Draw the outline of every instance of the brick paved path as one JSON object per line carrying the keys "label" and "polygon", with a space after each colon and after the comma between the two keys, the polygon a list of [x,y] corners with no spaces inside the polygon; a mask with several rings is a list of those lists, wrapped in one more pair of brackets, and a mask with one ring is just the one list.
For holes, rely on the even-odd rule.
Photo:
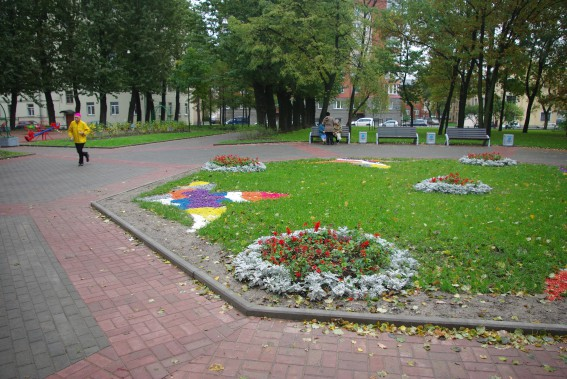
{"label": "brick paved path", "polygon": [[[32,156],[0,161],[0,378],[282,378],[510,378],[567,378],[564,346],[531,347],[529,352],[483,348],[478,342],[429,340],[416,337],[394,338],[386,333],[375,336],[362,336],[346,331],[341,336],[326,328],[307,327],[301,322],[243,316],[143,245],[139,245],[117,226],[90,208],[90,202],[135,187],[197,168],[216,154],[228,153],[258,157],[263,161],[319,157],[459,157],[478,148],[427,146],[350,145],[326,146],[305,143],[237,146],[213,146],[214,142],[227,137],[209,137],[111,150],[91,149],[91,162],[79,168],[74,149],[21,147],[12,150],[32,152]],[[567,164],[567,153],[508,148],[506,154],[523,162]]]}

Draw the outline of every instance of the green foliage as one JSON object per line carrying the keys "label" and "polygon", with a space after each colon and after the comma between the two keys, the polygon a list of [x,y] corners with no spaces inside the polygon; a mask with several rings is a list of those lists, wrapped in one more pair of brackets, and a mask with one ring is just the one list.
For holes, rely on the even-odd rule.
{"label": "green foliage", "polygon": [[[252,203],[231,203],[222,217],[201,230],[200,234],[215,242],[222,243],[229,252],[237,253],[257,238],[290,229],[303,229],[305,223],[312,225],[316,222],[332,227],[346,226],[350,229],[361,228],[367,232],[378,233],[384,238],[410,250],[421,263],[419,279],[421,286],[437,287],[447,291],[495,292],[524,291],[531,293],[541,293],[546,276],[567,264],[564,233],[564,207],[559,206],[567,190],[567,184],[561,172],[555,167],[524,164],[499,168],[463,165],[454,160],[397,160],[385,162],[392,168],[385,170],[312,160],[271,163],[265,172],[252,174],[200,172],[171,185],[182,185],[196,179],[216,183],[218,190],[267,191],[289,193],[289,197],[271,201]],[[491,194],[461,196],[413,191],[413,185],[422,179],[457,171],[463,176],[479,180],[493,187]],[[167,187],[163,185],[157,193],[166,193]]]}

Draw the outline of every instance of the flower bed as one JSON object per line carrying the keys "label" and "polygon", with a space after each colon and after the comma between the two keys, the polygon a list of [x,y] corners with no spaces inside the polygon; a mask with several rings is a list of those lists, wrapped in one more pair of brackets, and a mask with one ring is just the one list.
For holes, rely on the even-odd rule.
{"label": "flower bed", "polygon": [[245,157],[240,157],[236,155],[220,155],[214,157],[213,161],[206,162],[202,169],[206,171],[237,172],[255,172],[264,171],[267,167],[256,159]]}
{"label": "flower bed", "polygon": [[294,231],[289,230],[285,233],[261,237],[236,256],[233,263],[236,278],[241,281],[248,281],[250,285],[260,287],[277,294],[288,293],[306,293],[311,300],[319,300],[329,297],[343,297],[358,299],[367,297],[374,298],[389,290],[399,291],[404,288],[416,273],[417,261],[412,258],[407,250],[399,250],[392,244],[376,235],[368,234],[361,231],[352,231],[344,227],[336,230],[322,227],[317,223],[314,228]]}
{"label": "flower bed", "polygon": [[194,181],[187,186],[176,188],[167,194],[151,196],[139,199],[143,201],[159,202],[165,205],[172,205],[184,210],[193,217],[194,221],[193,227],[187,231],[194,232],[220,217],[226,210],[226,204],[232,202],[254,202],[263,200],[274,199],[288,196],[287,194],[258,191],[253,192],[243,191],[213,192],[216,184],[202,181]]}
{"label": "flower bed", "polygon": [[545,291],[547,295],[548,300],[552,301],[563,298],[567,296],[567,270],[562,270],[558,273],[553,275],[550,278],[546,279],[546,287]]}
{"label": "flower bed", "polygon": [[490,153],[472,154],[472,153],[462,157],[459,160],[460,163],[471,165],[491,166],[493,167],[510,166],[518,164],[516,161],[509,158],[502,157],[499,153],[495,152]]}
{"label": "flower bed", "polygon": [[466,178],[461,178],[458,173],[450,173],[449,175],[430,178],[423,181],[415,185],[414,184],[414,189],[424,192],[437,192],[453,194],[459,194],[463,195],[468,194],[482,194],[490,192],[492,188],[484,183]]}

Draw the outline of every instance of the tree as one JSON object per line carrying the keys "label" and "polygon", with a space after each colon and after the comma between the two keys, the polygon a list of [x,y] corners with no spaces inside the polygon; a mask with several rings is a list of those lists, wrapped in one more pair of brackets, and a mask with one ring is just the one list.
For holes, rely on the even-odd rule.
{"label": "tree", "polygon": [[0,36],[0,66],[2,70],[0,77],[0,95],[8,97],[9,109],[9,124],[12,129],[15,127],[18,98],[19,94],[33,94],[37,88],[36,78],[38,73],[38,62],[35,56],[35,46],[29,42],[33,39],[34,29],[30,15],[34,6],[34,2],[30,0],[13,1],[5,0],[0,0]]}

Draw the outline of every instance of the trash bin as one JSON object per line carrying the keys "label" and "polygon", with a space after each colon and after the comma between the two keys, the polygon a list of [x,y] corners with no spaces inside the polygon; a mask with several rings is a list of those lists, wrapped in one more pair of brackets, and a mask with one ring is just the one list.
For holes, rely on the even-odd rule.
{"label": "trash bin", "polygon": [[359,134],[359,143],[362,144],[366,144],[367,142],[367,132],[365,131],[360,131]]}
{"label": "trash bin", "polygon": [[512,134],[504,134],[503,137],[503,146],[513,146],[514,142],[514,135]]}
{"label": "trash bin", "polygon": [[436,133],[432,132],[427,132],[426,135],[426,144],[430,145],[434,145],[436,142],[436,136],[435,138]]}

